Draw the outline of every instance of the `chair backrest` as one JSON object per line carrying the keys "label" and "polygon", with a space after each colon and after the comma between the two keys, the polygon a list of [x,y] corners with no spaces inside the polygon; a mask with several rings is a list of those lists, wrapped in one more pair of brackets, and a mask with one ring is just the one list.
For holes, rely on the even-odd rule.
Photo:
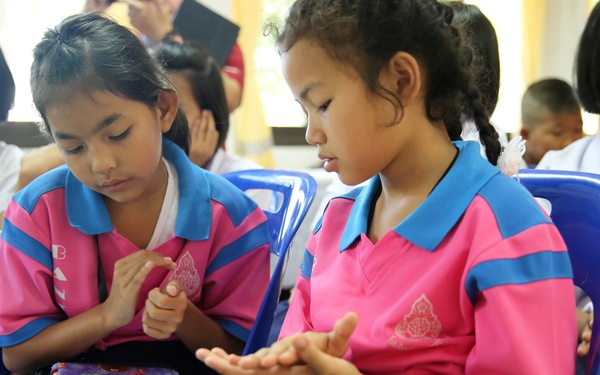
{"label": "chair backrest", "polygon": [[[573,282],[587,293],[593,304],[600,307],[600,175],[580,172],[541,170],[520,170],[519,179],[522,185],[530,191],[534,197],[545,198],[552,205],[550,215],[566,244],[573,270]],[[600,320],[593,325],[592,335],[586,368],[586,374],[598,374],[599,361],[597,355],[600,342]]]}
{"label": "chair backrest", "polygon": [[269,285],[264,297],[244,350],[244,355],[252,353],[266,345],[281,291],[281,283],[287,260],[287,252],[296,233],[308,211],[313,201],[317,191],[317,184],[314,178],[309,174],[302,172],[267,169],[260,170],[247,170],[227,173],[222,175],[243,191],[264,189],[273,191],[274,200],[271,209],[263,209],[266,215],[271,241],[271,252],[279,257],[270,279]]}

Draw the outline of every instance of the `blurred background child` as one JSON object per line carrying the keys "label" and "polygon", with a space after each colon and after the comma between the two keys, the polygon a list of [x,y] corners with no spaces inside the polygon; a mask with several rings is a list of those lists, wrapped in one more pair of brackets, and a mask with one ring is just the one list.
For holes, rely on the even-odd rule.
{"label": "blurred background child", "polygon": [[581,112],[581,107],[574,90],[567,82],[554,78],[549,78],[538,81],[530,85],[523,95],[521,104],[522,126],[520,134],[526,142],[526,149],[523,159],[528,167],[534,168],[548,151],[562,149],[577,140],[583,137],[583,122]]}
{"label": "blurred background child", "polygon": [[[184,41],[174,36],[157,46],[156,56],[166,69],[170,79],[176,89],[181,100],[181,106],[188,120],[191,137],[189,157],[195,164],[212,172],[220,174],[242,170],[262,169],[262,166],[249,159],[241,157],[225,149],[224,145],[230,128],[229,115],[222,79],[221,69],[207,50],[199,44],[192,41]],[[262,207],[268,208],[271,200],[271,193],[259,190],[246,192]]]}

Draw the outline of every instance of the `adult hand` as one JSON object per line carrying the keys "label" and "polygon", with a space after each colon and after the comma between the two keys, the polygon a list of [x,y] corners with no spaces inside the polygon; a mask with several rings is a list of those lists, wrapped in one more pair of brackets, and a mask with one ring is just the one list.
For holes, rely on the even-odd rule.
{"label": "adult hand", "polygon": [[171,280],[161,290],[155,288],[149,292],[145,305],[146,307],[143,313],[142,320],[144,332],[149,336],[158,339],[165,339],[170,337],[177,329],[183,321],[188,304],[188,300],[179,283],[175,280]]}
{"label": "adult hand", "polygon": [[122,2],[128,4],[129,10],[128,14],[130,19],[130,23],[139,31],[149,39],[154,44],[160,42],[169,32],[173,30],[172,17],[172,11],[167,0],[119,0]]}
{"label": "adult hand", "polygon": [[191,137],[189,157],[193,163],[201,167],[205,168],[207,164],[214,155],[219,137],[219,132],[217,131],[214,116],[210,110],[202,110],[199,118],[191,120],[189,124]]}
{"label": "adult hand", "polygon": [[115,328],[121,327],[127,324],[133,319],[142,284],[152,269],[159,267],[171,270],[175,269],[175,264],[170,257],[165,257],[161,254],[153,251],[144,250],[140,250],[117,261],[115,265],[112,285],[108,297],[105,302],[101,305],[108,319]]}

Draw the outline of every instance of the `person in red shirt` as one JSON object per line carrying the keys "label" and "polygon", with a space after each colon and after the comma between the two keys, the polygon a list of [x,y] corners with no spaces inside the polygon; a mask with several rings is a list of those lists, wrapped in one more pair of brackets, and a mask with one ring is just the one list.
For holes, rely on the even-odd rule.
{"label": "person in red shirt", "polygon": [[[145,42],[150,45],[156,45],[166,36],[170,34],[174,31],[173,22],[174,17],[184,0],[119,0],[127,4],[129,8],[128,14],[132,25],[141,33]],[[239,44],[235,43],[227,60],[222,69],[222,75],[228,107],[230,113],[237,108],[241,104],[244,82],[244,58]],[[107,0],[86,0],[84,8],[84,12],[97,11],[102,11],[115,1]]]}

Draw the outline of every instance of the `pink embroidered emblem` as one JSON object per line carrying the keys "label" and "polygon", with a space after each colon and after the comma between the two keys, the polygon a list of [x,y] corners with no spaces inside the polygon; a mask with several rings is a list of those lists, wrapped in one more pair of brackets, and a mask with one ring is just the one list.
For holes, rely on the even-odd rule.
{"label": "pink embroidered emblem", "polygon": [[[424,294],[413,303],[410,313],[405,316],[395,327],[394,332],[396,336],[389,339],[388,342],[392,347],[402,350],[410,350],[422,347],[436,346],[441,344],[441,339],[438,337],[441,331],[442,326],[433,310],[433,306]],[[413,342],[415,346],[407,346],[405,341]],[[422,342],[421,346],[418,342]],[[404,341],[404,344],[399,341]]]}

